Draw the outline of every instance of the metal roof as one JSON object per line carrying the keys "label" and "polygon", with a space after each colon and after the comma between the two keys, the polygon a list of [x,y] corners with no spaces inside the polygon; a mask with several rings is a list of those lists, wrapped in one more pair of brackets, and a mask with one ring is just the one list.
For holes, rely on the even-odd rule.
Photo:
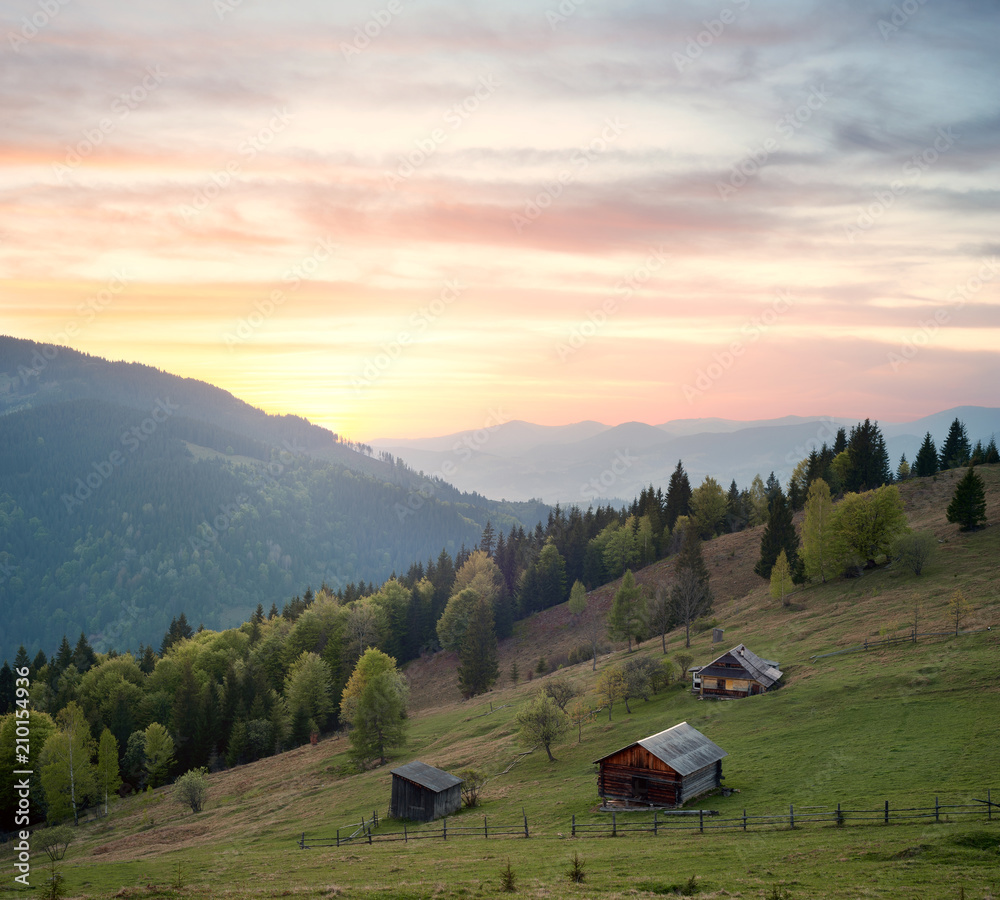
{"label": "metal roof", "polygon": [[[658,759],[671,767],[682,776],[686,776],[720,760],[729,755],[696,729],[685,722],[676,725],[628,746],[641,746]],[[601,759],[605,759],[629,748],[625,747]]]}
{"label": "metal roof", "polygon": [[416,784],[438,793],[442,792],[462,783],[462,779],[444,771],[428,765],[419,761],[415,761],[390,771],[393,776],[398,776]]}
{"label": "metal roof", "polygon": [[731,655],[738,660],[750,675],[765,687],[769,687],[781,678],[782,674],[776,662],[762,659],[742,644],[740,644],[718,657],[706,666],[702,667],[704,674],[723,674],[706,671],[726,655]]}

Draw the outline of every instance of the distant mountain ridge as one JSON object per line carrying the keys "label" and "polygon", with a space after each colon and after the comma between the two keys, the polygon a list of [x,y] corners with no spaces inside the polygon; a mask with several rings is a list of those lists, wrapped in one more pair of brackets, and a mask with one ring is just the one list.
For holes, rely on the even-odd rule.
{"label": "distant mountain ridge", "polygon": [[[549,504],[584,504],[633,499],[646,486],[665,487],[679,459],[695,485],[710,475],[727,487],[734,478],[740,488],[747,487],[756,474],[766,479],[771,471],[785,483],[798,461],[825,442],[832,445],[839,427],[850,428],[865,418],[784,416],[780,418],[750,421],[719,419],[680,419],[653,426],[635,421],[611,427],[591,421],[562,426],[540,426],[518,421],[498,426],[454,475],[453,482],[462,489],[511,500],[537,498]],[[939,447],[955,417],[965,423],[971,442],[1000,433],[1000,408],[959,406],[904,423],[879,422],[894,471],[903,453],[911,464],[927,431]],[[460,442],[474,432],[462,432],[445,437],[398,441],[388,438],[371,441],[372,446],[394,454],[415,468],[433,472],[441,465],[444,442]]]}

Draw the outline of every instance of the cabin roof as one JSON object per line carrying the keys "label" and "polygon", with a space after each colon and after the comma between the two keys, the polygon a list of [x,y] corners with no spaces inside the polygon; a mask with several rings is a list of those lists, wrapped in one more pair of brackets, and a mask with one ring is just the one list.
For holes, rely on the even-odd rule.
{"label": "cabin roof", "polygon": [[739,644],[700,669],[703,675],[718,675],[725,676],[725,671],[721,668],[717,671],[711,671],[713,666],[727,655],[731,655],[740,662],[743,667],[753,678],[765,687],[769,687],[783,677],[777,662],[763,659],[741,644]]}
{"label": "cabin roof", "polygon": [[462,779],[444,771],[431,766],[419,761],[415,761],[390,771],[393,776],[398,776],[437,793],[447,790],[462,783]]}
{"label": "cabin roof", "polygon": [[729,754],[688,723],[683,722],[672,727],[620,749],[596,761],[598,763],[634,746],[641,746],[662,762],[668,765],[683,777],[721,760]]}

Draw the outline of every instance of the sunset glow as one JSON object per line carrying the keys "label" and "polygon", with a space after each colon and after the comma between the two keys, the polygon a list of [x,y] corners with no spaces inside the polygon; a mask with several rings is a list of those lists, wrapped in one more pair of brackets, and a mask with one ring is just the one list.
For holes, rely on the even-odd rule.
{"label": "sunset glow", "polygon": [[388,4],[187,0],[162,4],[61,0],[54,15],[30,0],[12,0],[2,10],[4,131],[0,144],[0,332],[209,381],[270,412],[299,414],[354,439],[440,434],[480,426],[493,413],[541,423],[824,415],[904,420],[961,404],[995,405],[1000,372],[1000,123],[996,111],[1000,9],[984,4],[750,2],[664,4],[587,2]]}

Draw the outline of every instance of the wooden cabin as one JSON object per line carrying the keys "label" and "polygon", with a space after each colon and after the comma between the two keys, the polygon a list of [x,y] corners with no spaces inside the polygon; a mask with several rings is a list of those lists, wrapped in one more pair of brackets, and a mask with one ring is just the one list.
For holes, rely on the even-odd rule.
{"label": "wooden cabin", "polygon": [[411,819],[418,821],[428,821],[448,815],[459,810],[462,804],[461,788],[462,780],[451,774],[421,762],[415,761],[391,771],[392,779],[390,817]]}
{"label": "wooden cabin", "polygon": [[782,676],[777,662],[762,659],[741,644],[706,665],[692,668],[692,690],[704,697],[740,698],[763,693],[774,686]]}
{"label": "wooden cabin", "polygon": [[598,793],[604,800],[620,800],[660,807],[678,807],[697,796],[720,786],[722,778],[721,761],[728,754],[695,728],[684,722],[646,738],[599,759]]}

